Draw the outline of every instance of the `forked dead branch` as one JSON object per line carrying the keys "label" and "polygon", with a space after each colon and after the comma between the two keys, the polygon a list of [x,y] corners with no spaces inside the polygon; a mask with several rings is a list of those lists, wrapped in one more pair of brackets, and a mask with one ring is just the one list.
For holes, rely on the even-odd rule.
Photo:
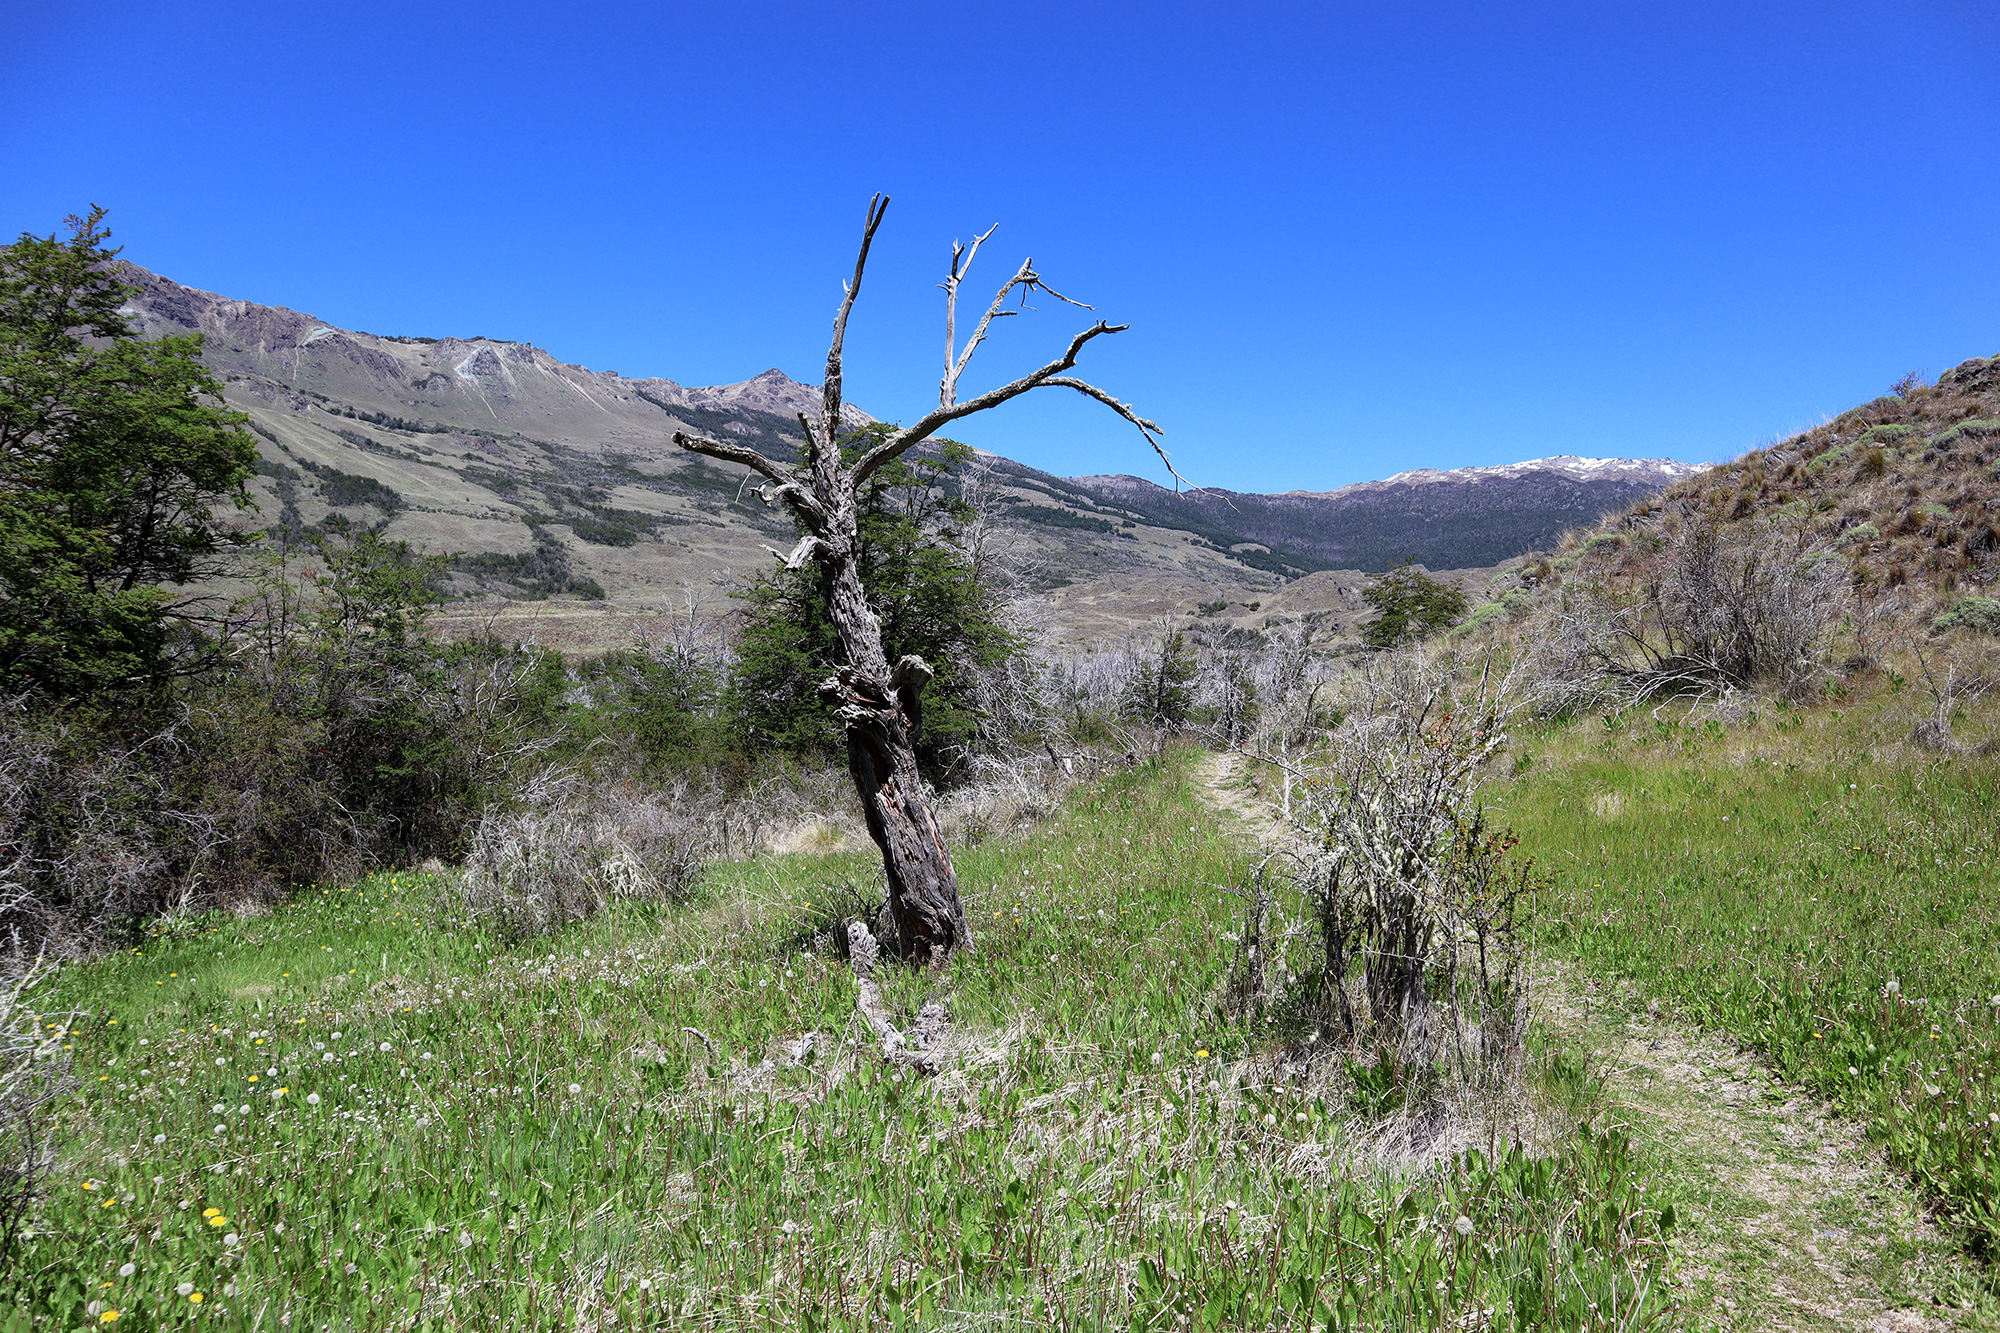
{"label": "forked dead branch", "polygon": [[745,446],[676,431],[672,440],[683,449],[747,467],[767,480],[760,494],[768,504],[784,503],[802,533],[784,563],[793,570],[812,565],[820,577],[845,661],[818,689],[843,728],[852,777],[885,866],[891,910],[905,959],[930,964],[972,944],[959,900],[954,867],[917,769],[916,745],[922,724],[922,692],[935,672],[916,655],[891,663],[862,578],[857,492],[875,472],[950,424],[1042,387],[1065,387],[1100,402],[1137,427],[1164,462],[1157,425],[1093,384],[1069,374],[1089,341],[1127,328],[1100,320],[1073,337],[1062,355],[1012,382],[960,402],[958,384],[995,320],[1016,313],[1004,307],[1017,290],[1022,302],[1036,290],[1081,307],[1045,284],[1029,259],[1001,286],[962,350],[956,348],[956,304],[960,285],[990,229],[969,246],[955,245],[946,291],[946,358],[937,407],[910,426],[891,429],[851,461],[843,455],[843,431],[843,337],[888,200],[879,194],[870,203],[856,263],[834,321],[817,422],[799,414],[807,449],[802,464],[784,465]]}

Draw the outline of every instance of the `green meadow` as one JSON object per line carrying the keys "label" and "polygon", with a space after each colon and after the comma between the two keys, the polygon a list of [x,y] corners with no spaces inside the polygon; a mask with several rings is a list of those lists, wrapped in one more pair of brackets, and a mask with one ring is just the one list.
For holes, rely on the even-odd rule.
{"label": "green meadow", "polygon": [[[1458,1153],[1421,1170],[1384,1168],[1369,1155],[1370,1084],[1334,1076],[1298,1007],[1238,1015],[1226,1002],[1251,862],[1245,840],[1203,802],[1183,752],[1078,788],[1058,815],[960,855],[977,949],[940,974],[898,974],[888,991],[904,1014],[939,999],[952,1015],[939,1076],[884,1064],[855,1015],[852,973],[833,949],[839,910],[875,872],[871,851],[716,862],[686,905],[619,908],[558,935],[514,945],[466,927],[445,877],[404,872],[312,889],[268,916],[179,918],[128,952],[67,969],[37,993],[47,1021],[71,1038],[80,1084],[59,1169],[20,1249],[9,1328],[1128,1328],[1643,1327],[1675,1321],[1661,1276],[1674,1215],[1572,1061],[1542,1058],[1527,1093],[1556,1131],[1543,1144]],[[1308,953],[1295,948],[1278,967],[1310,985]]]}

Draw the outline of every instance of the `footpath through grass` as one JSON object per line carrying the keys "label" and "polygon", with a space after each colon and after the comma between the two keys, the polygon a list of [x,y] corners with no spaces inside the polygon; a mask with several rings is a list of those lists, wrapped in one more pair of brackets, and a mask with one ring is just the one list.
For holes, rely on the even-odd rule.
{"label": "footpath through grass", "polygon": [[714,866],[698,900],[684,908],[617,912],[562,935],[513,948],[454,923],[442,881],[408,873],[318,889],[261,920],[215,919],[61,975],[44,1007],[82,1012],[70,1028],[83,1089],[49,1196],[32,1219],[0,1326],[160,1328],[783,1328],[1430,1327],[1468,1316],[1489,1327],[1627,1328],[1661,1314],[1659,1223],[1620,1134],[1575,1135],[1550,1159],[1468,1157],[1416,1181],[1347,1176],[1348,1110],[1276,1075],[1265,1035],[1225,1021],[1217,1004],[1246,858],[1206,813],[1177,755],[1082,790],[1057,819],[960,857],[979,949],[941,976],[898,979],[898,1003],[946,998],[954,1020],[947,1072],[927,1081],[883,1067],[854,1017],[854,985],[843,963],[811,947],[836,881],[873,878],[869,856],[775,857]]}
{"label": "footpath through grass", "polygon": [[1559,887],[1539,914],[1539,943],[1567,952],[1594,970],[1629,977],[1692,1020],[1727,1031],[1819,1097],[1854,1115],[1989,1260],[2000,1231],[2000,764],[1990,758],[1942,757],[1905,746],[1908,721],[1883,697],[1856,708],[1778,713],[1731,728],[1674,726],[1642,711],[1521,737],[1526,774],[1493,790],[1497,805]]}

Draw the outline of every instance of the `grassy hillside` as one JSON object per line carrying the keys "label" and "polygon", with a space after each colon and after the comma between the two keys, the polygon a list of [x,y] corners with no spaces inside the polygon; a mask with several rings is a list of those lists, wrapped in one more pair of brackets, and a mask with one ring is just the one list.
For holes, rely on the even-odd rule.
{"label": "grassy hillside", "polygon": [[[411,873],[322,888],[269,917],[184,921],[124,955],[69,970],[43,1002],[72,1039],[84,1088],[61,1170],[24,1249],[14,1328],[39,1315],[63,1326],[267,1328],[908,1328],[995,1320],[1032,1327],[1416,1327],[1487,1309],[1506,1327],[1597,1327],[1666,1313],[1657,1210],[1621,1133],[1558,1131],[1541,1157],[1471,1155],[1414,1179],[1367,1167],[1364,1113],[1295,1077],[1284,1023],[1232,1020],[1220,1004],[1247,857],[1196,794],[1181,755],[1083,789],[1062,814],[1025,834],[970,850],[960,860],[979,948],[941,980],[905,975],[892,988],[899,1007],[943,997],[953,1015],[945,1073],[926,1081],[882,1065],[853,1020],[853,981],[822,933],[839,881],[870,873],[860,856],[774,857],[717,865],[702,895],[683,908],[615,913],[543,942],[513,947],[453,923],[443,880]],[[1593,1107],[1571,1063],[1536,1083],[1546,1120],[1573,1125]]]}
{"label": "grassy hillside", "polygon": [[1562,555],[1637,568],[1643,564],[1659,526],[1693,514],[1712,513],[1733,524],[1775,524],[1803,540],[1830,543],[1849,564],[1854,586],[1868,605],[1898,600],[1927,618],[1948,613],[1961,597],[1987,592],[2000,573],[2000,357],[1970,360],[1940,376],[1933,386],[1907,382],[1899,391],[1843,413],[1831,421],[1677,484],[1658,497],[1572,539]]}

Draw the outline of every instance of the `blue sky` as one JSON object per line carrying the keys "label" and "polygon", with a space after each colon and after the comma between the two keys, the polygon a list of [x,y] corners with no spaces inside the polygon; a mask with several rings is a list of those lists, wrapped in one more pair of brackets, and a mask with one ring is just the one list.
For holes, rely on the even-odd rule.
{"label": "blue sky", "polygon": [[[376,332],[523,338],[589,367],[704,384],[741,380],[772,366],[812,382],[870,192],[894,196],[849,343],[849,397],[878,416],[910,420],[934,402],[942,339],[939,279],[952,240],[1000,224],[969,289],[989,291],[1027,253],[1054,285],[1132,330],[1091,346],[1088,376],[1161,422],[1177,462],[1194,481],[1251,490],[1321,489],[1414,467],[1489,464],[1559,453],[1716,460],[1883,392],[1899,374],[2000,352],[2000,13],[1990,3],[1290,4],[484,4],[44,3],[11,5],[0,50],[0,231],[49,230],[89,201],[105,204],[128,257],[182,282]],[[1052,389],[959,429],[964,439],[1059,473],[1162,472],[1132,430],[1085,400]],[[966,381],[978,388],[1042,360],[1079,327],[1080,312],[1049,304],[1005,323]]]}

